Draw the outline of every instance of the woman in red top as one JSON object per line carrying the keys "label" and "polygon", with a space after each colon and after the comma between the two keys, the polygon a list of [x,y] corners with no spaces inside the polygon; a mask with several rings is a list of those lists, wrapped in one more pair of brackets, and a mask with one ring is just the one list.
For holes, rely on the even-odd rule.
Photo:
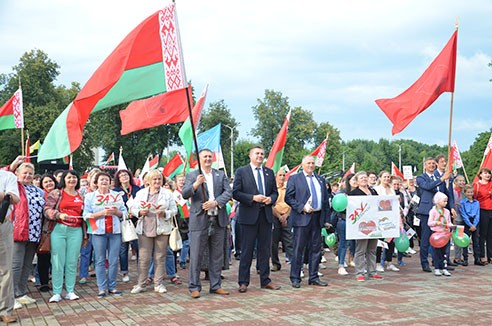
{"label": "woman in red top", "polygon": [[48,302],[59,302],[62,298],[61,296],[64,276],[65,278],[65,286],[67,293],[64,298],[68,300],[76,300],[79,298],[74,292],[78,258],[83,238],[87,239],[82,216],[84,200],[78,190],[80,187],[80,178],[77,172],[73,170],[69,170],[62,173],[60,185],[61,190],[54,190],[48,195],[47,202],[45,209],[45,215],[50,219],[56,222],[55,226],[51,234],[51,252],[52,274],[53,295]]}
{"label": "woman in red top", "polygon": [[[492,263],[492,191],[491,170],[487,168],[480,168],[478,176],[479,180],[474,185],[474,198],[477,199],[480,205],[480,220],[479,224],[480,246],[480,253],[481,261],[485,263]],[[485,243],[487,248],[487,255],[485,255]]]}

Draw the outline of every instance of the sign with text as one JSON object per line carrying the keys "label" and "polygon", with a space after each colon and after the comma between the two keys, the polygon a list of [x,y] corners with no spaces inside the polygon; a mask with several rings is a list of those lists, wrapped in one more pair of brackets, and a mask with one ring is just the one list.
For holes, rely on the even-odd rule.
{"label": "sign with text", "polygon": [[399,237],[400,233],[400,223],[399,202],[397,196],[348,196],[348,205],[346,211],[346,239],[367,239],[392,238]]}

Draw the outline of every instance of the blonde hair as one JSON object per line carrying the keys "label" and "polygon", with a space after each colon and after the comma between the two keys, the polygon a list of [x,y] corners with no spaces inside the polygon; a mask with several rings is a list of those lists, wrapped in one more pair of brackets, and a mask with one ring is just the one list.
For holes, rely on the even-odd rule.
{"label": "blonde hair", "polygon": [[161,172],[157,169],[154,169],[146,174],[145,179],[148,182],[155,177],[158,176],[163,180],[163,184],[165,183],[165,179]]}
{"label": "blonde hair", "polygon": [[33,172],[33,174],[35,170],[35,166],[31,163],[28,162],[24,162],[18,166],[16,170],[16,172],[20,172],[19,171],[25,168],[30,168]]}

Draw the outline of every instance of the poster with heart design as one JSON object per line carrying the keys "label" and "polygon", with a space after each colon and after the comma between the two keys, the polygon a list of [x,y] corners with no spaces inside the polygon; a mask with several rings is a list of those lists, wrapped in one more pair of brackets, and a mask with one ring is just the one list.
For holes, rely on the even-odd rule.
{"label": "poster with heart design", "polygon": [[348,196],[348,205],[346,211],[346,239],[371,239],[399,237],[400,227],[400,217],[398,196]]}

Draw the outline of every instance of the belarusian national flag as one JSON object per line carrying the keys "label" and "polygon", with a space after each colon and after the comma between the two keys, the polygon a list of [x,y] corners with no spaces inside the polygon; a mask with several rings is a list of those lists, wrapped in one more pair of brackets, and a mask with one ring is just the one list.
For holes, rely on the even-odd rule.
{"label": "belarusian national flag", "polygon": [[488,168],[492,170],[492,133],[491,135],[484,153],[483,162],[482,160],[481,168],[485,168],[484,167]]}
{"label": "belarusian national flag", "polygon": [[23,110],[22,93],[21,87],[14,94],[0,109],[0,130],[22,128],[24,128]]}
{"label": "belarusian national flag", "polygon": [[179,153],[176,153],[174,157],[166,164],[162,172],[165,177],[171,179],[175,176],[183,172],[184,166],[184,161]]}
{"label": "belarusian national flag", "polygon": [[149,162],[149,171],[151,171],[157,168],[159,164],[159,155],[157,155],[153,157]]}
{"label": "belarusian national flag", "polygon": [[96,112],[120,104],[129,102],[185,87],[186,83],[174,2],[168,6],[152,15],[146,19],[132,31],[127,36],[105,60],[93,74],[79,93],[55,121],[50,130],[39,153],[39,161],[58,158],[68,155],[76,150],[81,144],[84,127],[91,113]]}
{"label": "belarusian national flag", "polygon": [[316,167],[321,167],[323,163],[326,151],[326,147],[328,138],[328,133],[327,136],[323,141],[311,154],[311,156],[315,156],[316,157],[315,164]]}
{"label": "belarusian national flag", "polygon": [[291,113],[290,109],[278,134],[274,143],[271,149],[265,166],[271,168],[275,173],[280,169],[285,148],[288,130],[288,126],[290,119]]}
{"label": "belarusian national flag", "polygon": [[114,162],[115,161],[114,152],[112,152],[110,156],[108,158],[105,163],[105,165],[109,165],[112,160]]}
{"label": "belarusian national flag", "polygon": [[452,146],[451,149],[450,160],[449,164],[450,170],[456,170],[459,168],[463,168],[463,162],[459,151],[457,145],[456,141],[455,141]]}

